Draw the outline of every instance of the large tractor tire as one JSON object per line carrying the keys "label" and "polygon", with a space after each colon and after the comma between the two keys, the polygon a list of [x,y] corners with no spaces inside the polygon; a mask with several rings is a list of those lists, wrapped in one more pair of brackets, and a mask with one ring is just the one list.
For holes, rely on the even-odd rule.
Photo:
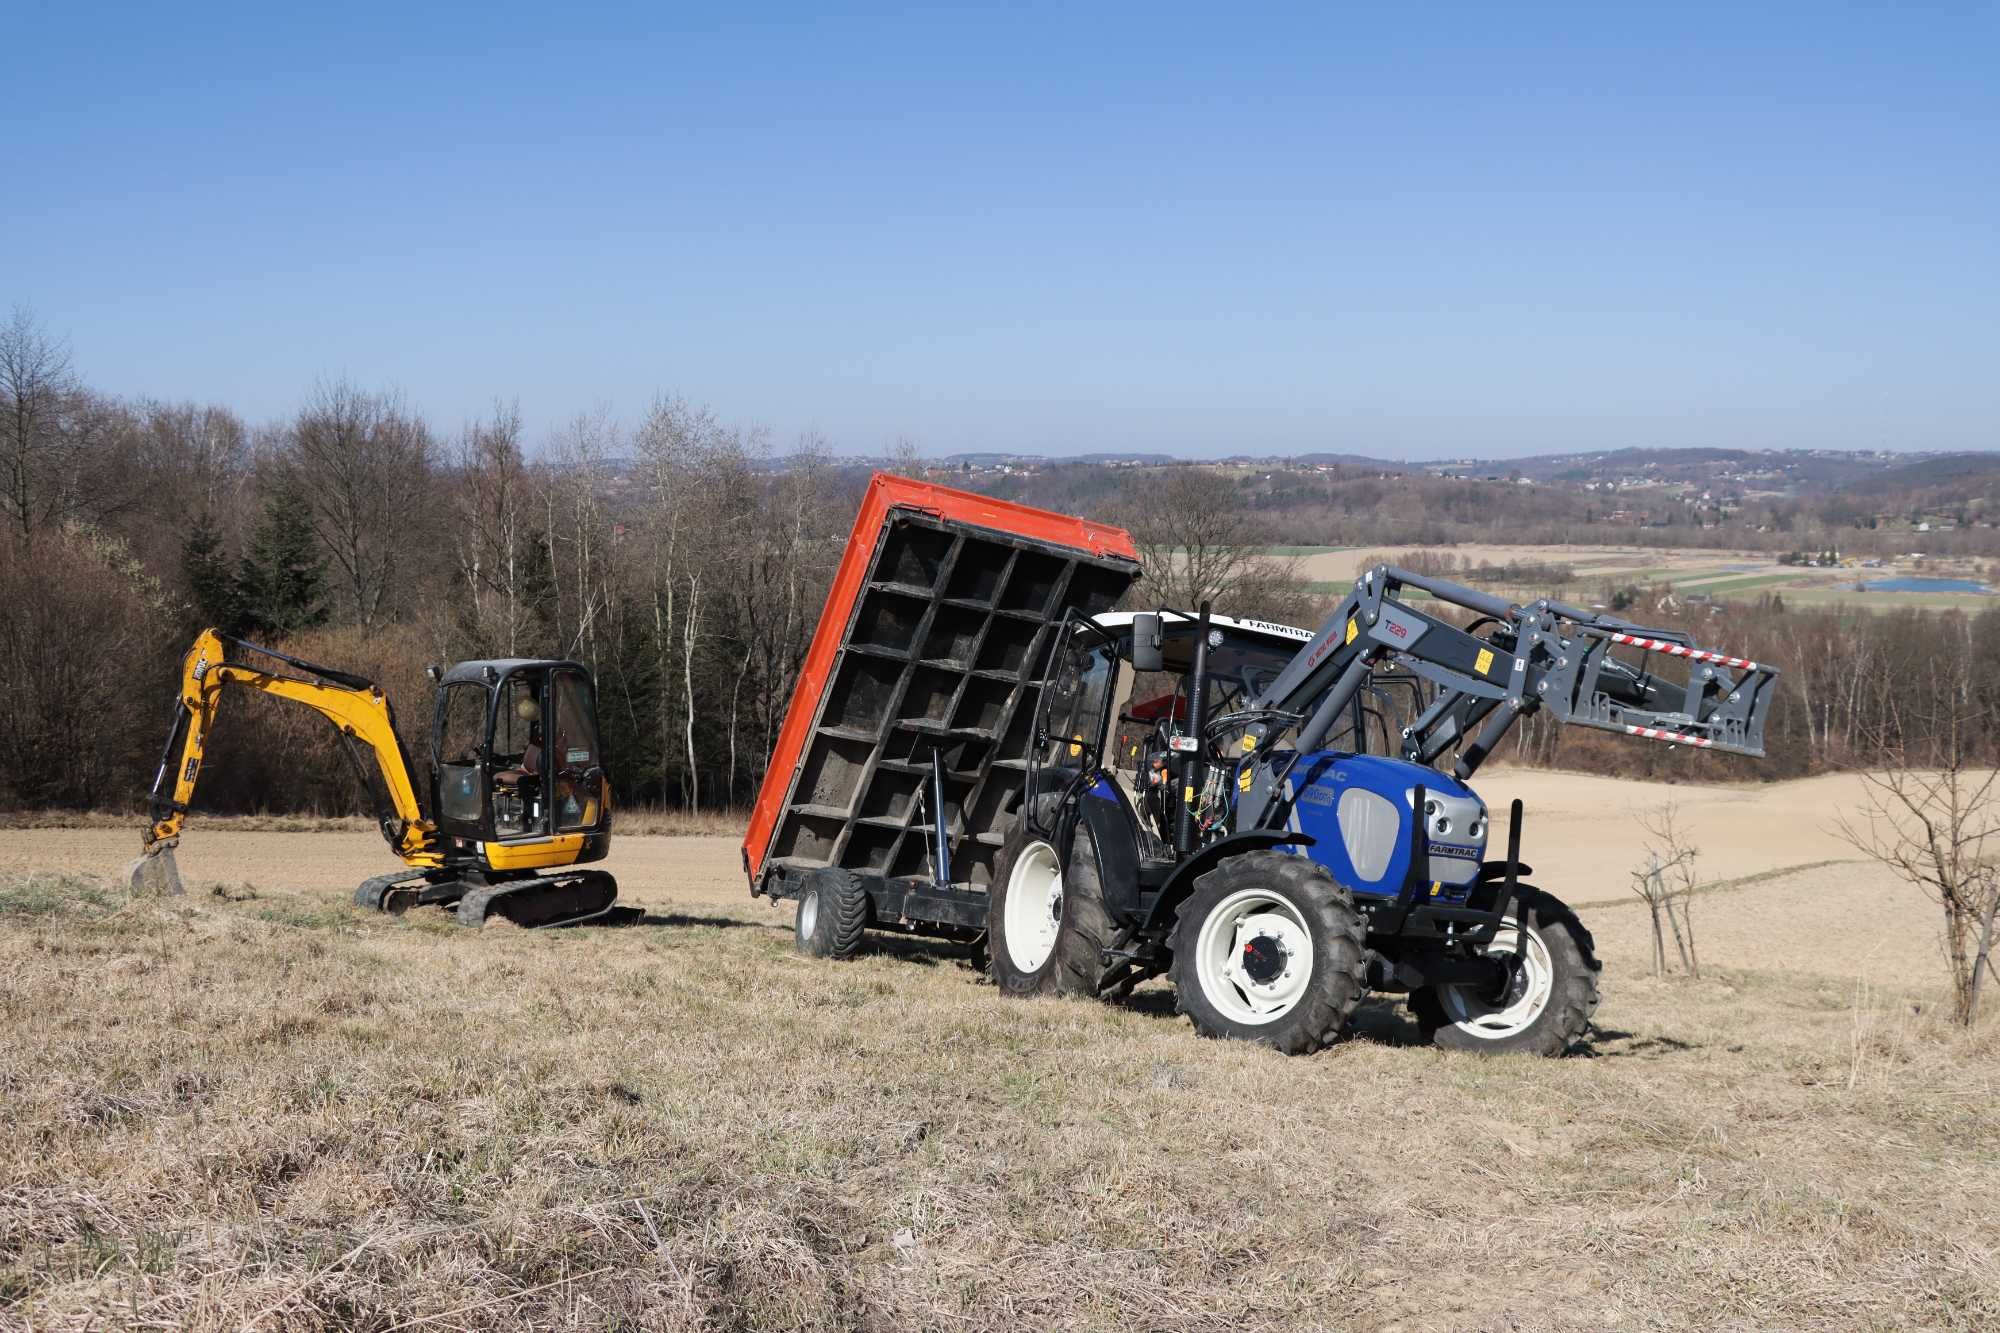
{"label": "large tractor tire", "polygon": [[799,894],[795,927],[795,946],[798,952],[809,957],[843,959],[851,957],[858,951],[871,910],[867,891],[850,871],[834,868],[811,872]]}
{"label": "large tractor tire", "polygon": [[1523,885],[1508,918],[1485,950],[1490,955],[1511,955],[1516,949],[1522,915],[1527,919],[1527,950],[1504,995],[1494,996],[1471,984],[1429,986],[1412,992],[1407,1003],[1426,1038],[1442,1049],[1497,1054],[1562,1055],[1583,1037],[1600,999],[1598,979],[1601,970],[1590,934],[1566,905],[1548,893]]}
{"label": "large tractor tire", "polygon": [[1024,825],[1012,834],[997,859],[989,898],[987,944],[992,978],[1004,996],[1059,995],[1098,997],[1105,971],[1102,954],[1113,933],[1098,873],[1094,842],[1087,826],[1076,827],[1066,863],[1053,841],[1030,832]]}
{"label": "large tractor tire", "polygon": [[1171,973],[1179,1006],[1203,1036],[1260,1042],[1288,1054],[1310,1054],[1338,1038],[1365,992],[1365,928],[1351,895],[1325,868],[1303,856],[1260,849],[1232,856],[1196,880],[1190,898],[1180,907]]}

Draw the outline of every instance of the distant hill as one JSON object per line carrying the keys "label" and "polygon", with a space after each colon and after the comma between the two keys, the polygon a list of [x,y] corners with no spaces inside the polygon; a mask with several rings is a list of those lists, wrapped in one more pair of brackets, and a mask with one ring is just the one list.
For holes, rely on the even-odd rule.
{"label": "distant hill", "polygon": [[1921,490],[1966,483],[1981,486],[2000,479],[2000,453],[1965,453],[1929,457],[1887,468],[1849,483],[1840,489],[1854,494],[1880,494],[1900,491]]}

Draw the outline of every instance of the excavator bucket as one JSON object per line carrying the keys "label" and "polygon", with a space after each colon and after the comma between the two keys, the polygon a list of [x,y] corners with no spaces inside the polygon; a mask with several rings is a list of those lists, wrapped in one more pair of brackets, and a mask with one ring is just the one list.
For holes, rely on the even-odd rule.
{"label": "excavator bucket", "polygon": [[136,860],[126,867],[126,883],[136,896],[156,897],[184,896],[185,888],[177,867],[173,845],[169,843],[151,846]]}

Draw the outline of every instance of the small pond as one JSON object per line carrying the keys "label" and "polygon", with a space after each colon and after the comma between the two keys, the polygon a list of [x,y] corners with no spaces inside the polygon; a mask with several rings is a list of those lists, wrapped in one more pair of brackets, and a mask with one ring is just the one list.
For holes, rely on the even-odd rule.
{"label": "small pond", "polygon": [[1893,592],[1933,592],[1984,593],[1990,591],[1985,584],[1973,580],[1944,578],[1907,576],[1888,579],[1867,581],[1856,585],[1858,591]]}

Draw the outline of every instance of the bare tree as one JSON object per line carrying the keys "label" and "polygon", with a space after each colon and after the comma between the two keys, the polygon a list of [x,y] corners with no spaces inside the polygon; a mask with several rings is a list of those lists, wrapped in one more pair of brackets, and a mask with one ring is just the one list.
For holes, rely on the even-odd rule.
{"label": "bare tree", "polygon": [[1681,965],[1694,978],[1700,975],[1690,908],[1697,881],[1695,869],[1699,850],[1689,843],[1680,822],[1678,807],[1670,801],[1654,812],[1638,819],[1652,840],[1646,844],[1647,860],[1631,873],[1635,891],[1649,907],[1653,937],[1653,969],[1656,976],[1664,975],[1666,968],[1664,925],[1673,935]]}
{"label": "bare tree", "polygon": [[1839,815],[1836,827],[1841,838],[1927,895],[1943,909],[1945,950],[1953,990],[1955,1019],[1969,1026],[1976,1017],[1985,977],[1990,975],[1996,909],[2000,909],[2000,800],[1995,799],[2000,770],[1974,768],[1969,757],[1978,729],[1991,723],[1989,717],[1950,709],[1926,729],[1937,751],[1928,761],[1914,758],[1900,724],[1882,736],[1879,767],[1859,773],[1867,793],[1856,816]]}
{"label": "bare tree", "polygon": [[[659,750],[664,777],[672,755],[678,750],[685,765],[680,780],[684,805],[695,809],[699,799],[694,655],[704,639],[701,623],[705,571],[711,555],[703,538],[726,530],[726,524],[718,524],[712,507],[713,489],[705,475],[716,457],[740,446],[733,433],[725,430],[708,409],[693,406],[678,396],[661,395],[652,405],[634,440],[646,470],[651,551],[651,602],[654,669],[662,690],[659,712]],[[680,699],[668,695],[678,677]]]}
{"label": "bare tree", "polygon": [[291,427],[289,461],[311,501],[314,531],[334,563],[336,578],[354,622],[368,627],[384,616],[389,593],[396,586],[399,558],[409,554],[427,503],[433,448],[428,428],[406,410],[397,394],[370,394],[343,380],[318,384]]}
{"label": "bare tree", "polygon": [[68,347],[46,335],[28,310],[17,307],[9,323],[0,329],[0,511],[23,538],[77,519],[102,520],[128,507],[136,487],[133,470],[124,456],[136,436],[130,414],[114,402],[89,392],[74,373]]}
{"label": "bare tree", "polygon": [[518,405],[496,403],[487,421],[464,428],[457,449],[457,485],[453,542],[464,595],[460,620],[479,650],[521,655],[528,630],[543,609],[529,583],[533,515],[530,479],[520,445],[521,421]]}
{"label": "bare tree", "polygon": [[[556,435],[550,457],[553,464],[551,482],[544,491],[545,529],[552,570],[556,572],[558,606],[556,621],[563,652],[597,666],[597,632],[611,606],[614,573],[609,546],[613,528],[607,521],[603,503],[607,462],[621,447],[622,431],[605,406],[577,415]],[[567,584],[568,620],[564,620],[563,585]]]}
{"label": "bare tree", "polygon": [[1211,469],[1178,465],[1137,481],[1123,516],[1145,567],[1144,595],[1156,604],[1190,610],[1211,599],[1224,613],[1296,620],[1311,619],[1310,598],[1296,571],[1296,561],[1267,554],[1268,540],[1237,490]]}

